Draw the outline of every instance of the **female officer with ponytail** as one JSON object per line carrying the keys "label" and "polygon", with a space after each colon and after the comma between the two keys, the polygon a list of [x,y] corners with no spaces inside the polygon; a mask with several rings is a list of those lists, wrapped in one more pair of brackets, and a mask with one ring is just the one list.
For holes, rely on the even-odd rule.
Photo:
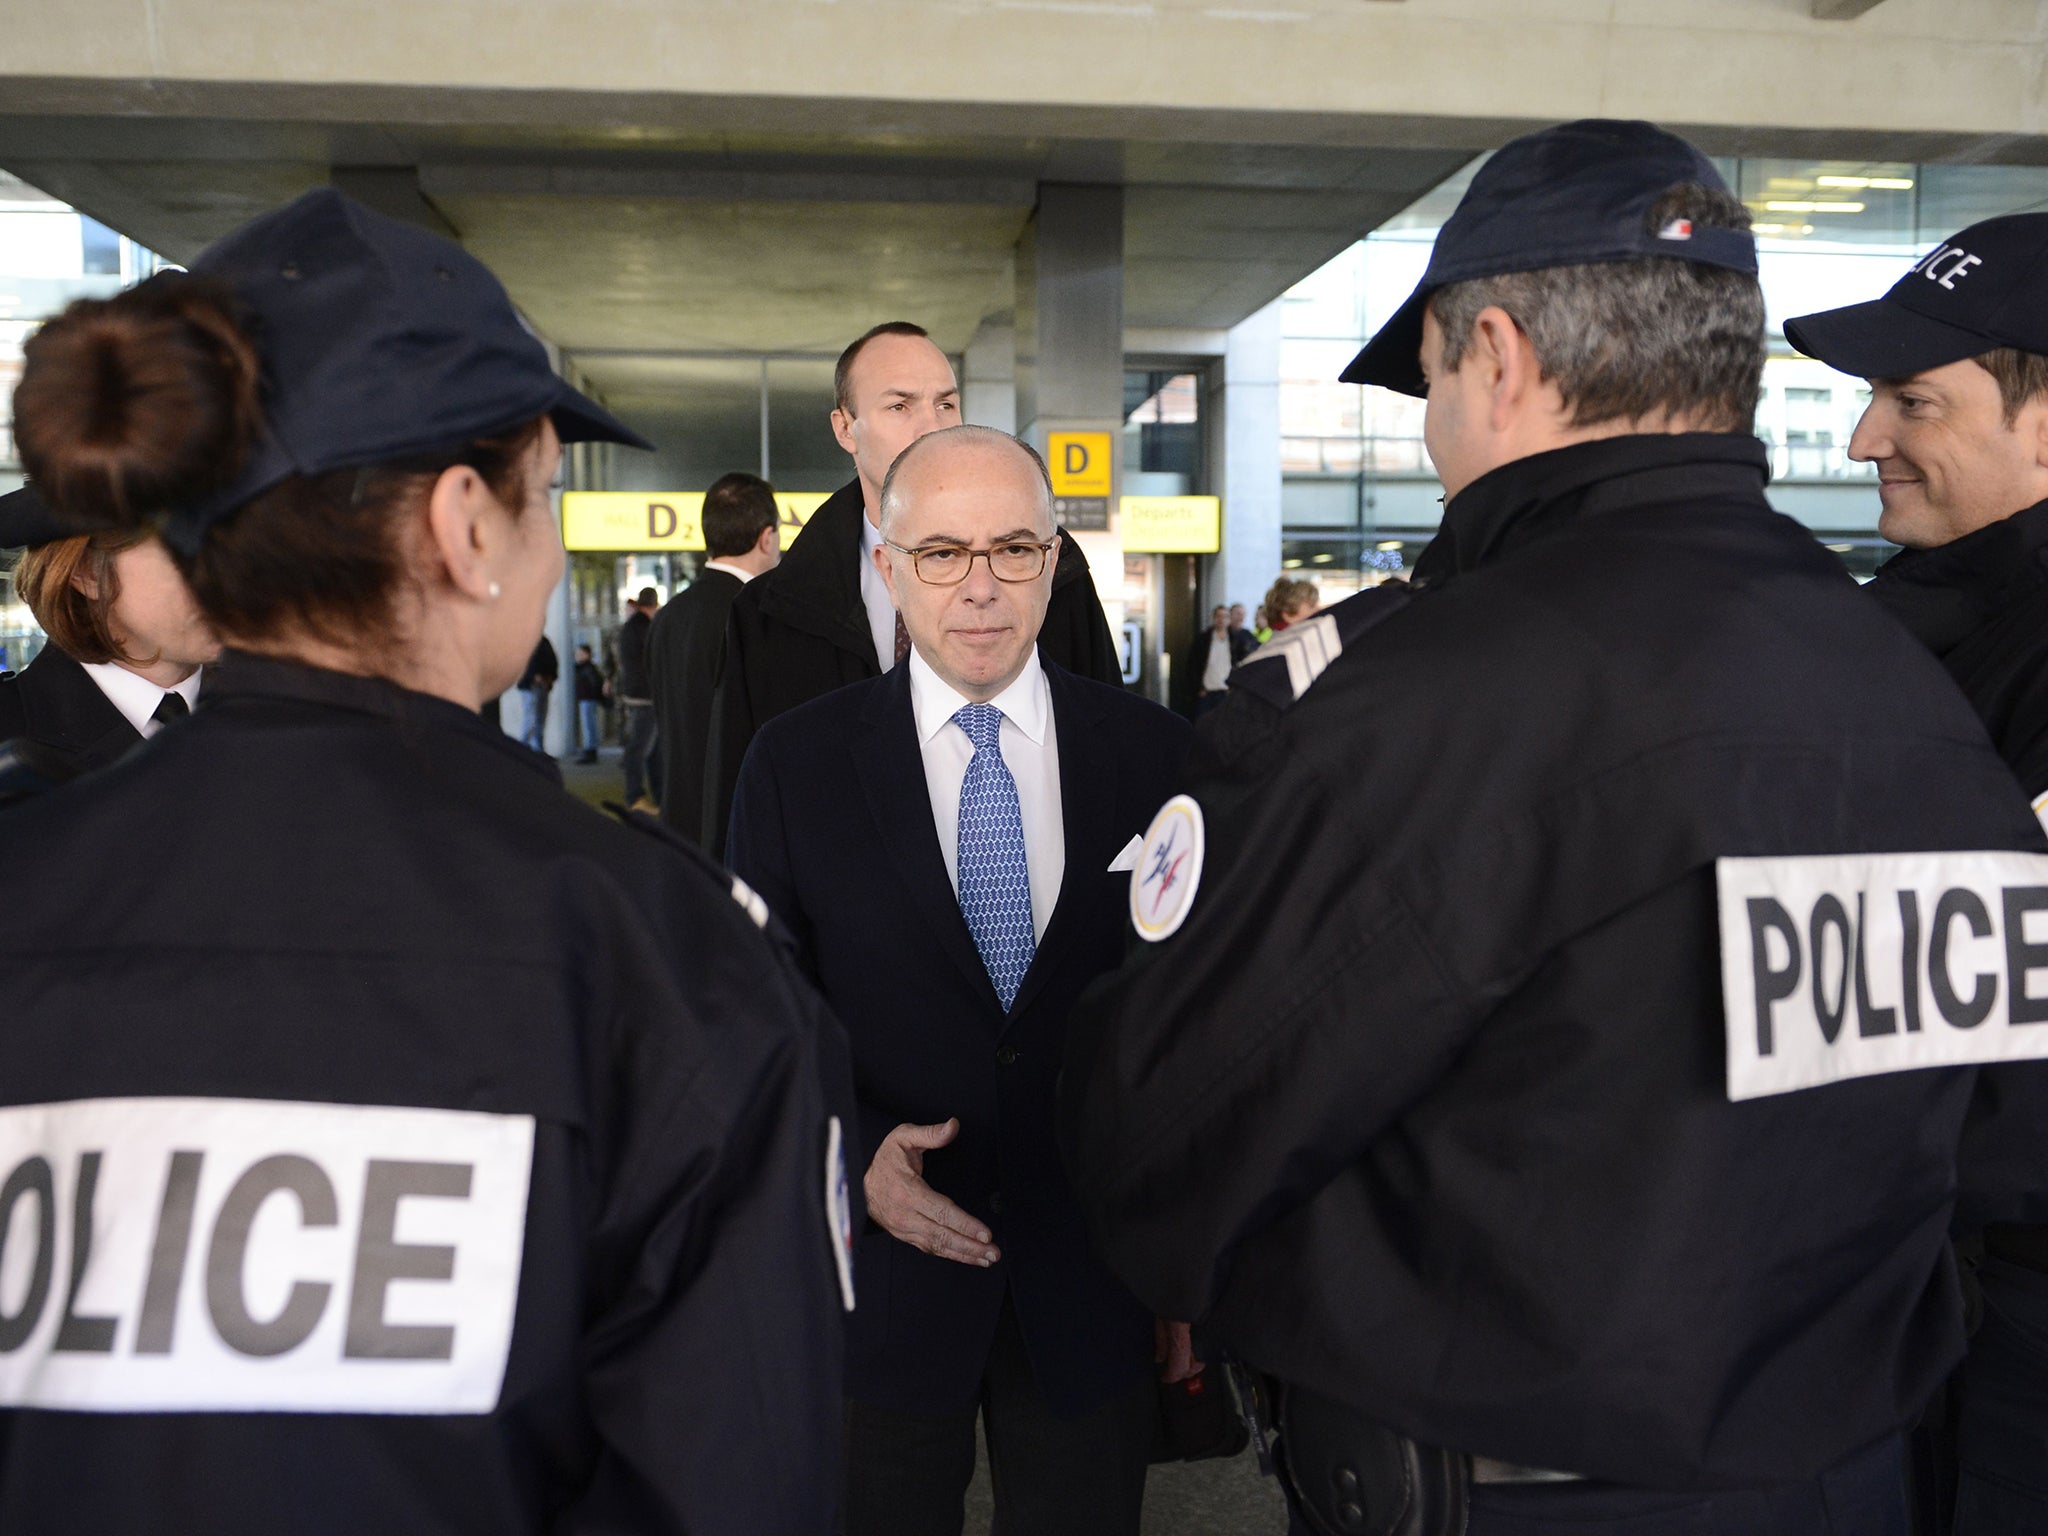
{"label": "female officer with ponytail", "polygon": [[14,422],[35,495],[67,527],[160,535],[225,648],[193,718],[107,770],[0,812],[0,1017],[0,1531],[41,1533],[816,1532],[829,1526],[837,1435],[844,1192],[837,1175],[843,1042],[762,930],[764,908],[650,823],[621,827],[566,798],[553,768],[476,717],[521,672],[564,561],[548,498],[563,441],[639,439],[555,376],[492,275],[455,245],[320,190],[233,233],[183,273],[68,309],[30,342]]}

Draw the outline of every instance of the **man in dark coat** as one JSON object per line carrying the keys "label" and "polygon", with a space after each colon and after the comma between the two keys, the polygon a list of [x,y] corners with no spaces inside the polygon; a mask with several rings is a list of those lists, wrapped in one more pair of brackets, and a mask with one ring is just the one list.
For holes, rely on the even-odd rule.
{"label": "man in dark coat", "polygon": [[[987,1428],[1001,1529],[1080,1536],[1136,1536],[1157,1397],[1147,1378],[1155,1323],[1097,1259],[1052,1139],[1053,1106],[1069,1009],[1083,986],[1122,956],[1134,834],[1171,787],[1190,733],[1184,721],[1123,690],[1071,675],[1035,646],[1058,555],[1044,467],[1010,436],[965,426],[927,437],[898,460],[883,501],[891,584],[916,650],[888,675],[830,693],[767,725],[749,752],[733,809],[730,862],[796,936],[801,957],[853,1038],[859,1109],[847,1156],[862,1173],[868,1219],[856,1251],[858,1306],[849,1319],[847,1536],[959,1536],[979,1414]],[[1185,1326],[1166,1328],[1169,1379],[1191,1371]]]}
{"label": "man in dark coat", "polygon": [[[1979,714],[2037,813],[2048,807],[2048,287],[2038,275],[2048,252],[2048,213],[1985,220],[1938,244],[1879,300],[1787,321],[1785,334],[1800,350],[1871,383],[1871,400],[1850,441],[1850,457],[1877,466],[1882,504],[1879,532],[1904,547],[1865,589],[1940,659]],[[2041,1529],[2048,1520],[2048,1227],[1998,1223],[1983,1233],[1985,1256],[1977,1271],[1986,1307],[1960,1382],[1958,1536]],[[2008,1091],[1978,1129],[2033,1112],[2040,1137],[2048,1138],[2048,1118]]]}
{"label": "man in dark coat", "polygon": [[[1075,1010],[1062,1093],[1070,1169],[1111,1265],[1154,1308],[1202,1319],[1226,1347],[1283,1382],[1281,1454],[1319,1529],[1374,1529],[1356,1511],[1409,1487],[1446,1490],[1443,1527],[1481,1536],[1648,1536],[1690,1526],[1762,1536],[1905,1536],[1901,1439],[1963,1350],[1963,1307],[1946,1231],[1960,1194],[2024,1215],[2031,1190],[1958,1177],[1972,1094],[2047,1046],[2010,981],[1950,977],[1949,930],[1990,931],[1996,910],[2024,951],[2048,843],[1951,680],[1798,525],[1771,510],[1754,423],[1765,314],[1746,211],[1702,153],[1647,124],[1592,121],[1545,129],[1495,153],[1439,236],[1424,281],[1342,377],[1425,397],[1425,439],[1450,499],[1410,590],[1376,588],[1284,632],[1242,667],[1215,725],[1267,723],[1208,753],[1147,836],[1133,905],[1142,951]],[[1443,1476],[1406,1483],[1377,1473],[1393,1436]]]}
{"label": "man in dark coat", "polygon": [[704,762],[713,693],[732,603],[746,584],[775,567],[780,557],[779,513],[771,484],[755,475],[733,472],[716,481],[706,494],[700,522],[709,559],[694,580],[656,614],[648,636],[647,661],[663,774],[659,797],[662,820],[691,842],[702,845]]}
{"label": "man in dark coat", "polygon": [[[960,423],[959,392],[950,361],[917,325],[894,321],[873,329],[848,347],[837,363],[832,424],[838,444],[854,458],[857,476],[817,510],[773,574],[751,585],[734,601],[716,696],[706,779],[704,827],[708,851],[721,852],[734,783],[751,737],[769,718],[832,689],[890,671],[909,651],[872,558],[877,545],[880,488],[897,455],[919,436]],[[1084,677],[1119,684],[1122,665],[1083,554],[1075,541],[1062,530],[1054,585],[1039,644],[1048,659]]]}
{"label": "man in dark coat", "polygon": [[614,690],[624,711],[622,732],[624,741],[622,764],[625,776],[624,794],[630,807],[653,813],[657,808],[649,793],[650,759],[658,740],[648,671],[648,637],[660,600],[657,589],[645,586],[629,604],[617,635],[618,668]]}

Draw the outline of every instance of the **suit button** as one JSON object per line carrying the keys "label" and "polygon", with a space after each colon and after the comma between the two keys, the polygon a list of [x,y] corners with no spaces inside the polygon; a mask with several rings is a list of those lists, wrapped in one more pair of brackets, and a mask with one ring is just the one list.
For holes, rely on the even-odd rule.
{"label": "suit button", "polygon": [[1338,1468],[1334,1475],[1334,1481],[1336,1489],[1341,1498],[1348,1501],[1357,1501],[1360,1497],[1360,1480],[1355,1470],[1348,1466]]}
{"label": "suit button", "polygon": [[996,1053],[996,1059],[999,1065],[1008,1066],[1014,1063],[1018,1059],[1019,1053],[1014,1046],[1006,1044],[999,1047]]}
{"label": "suit button", "polygon": [[1003,1196],[998,1192],[991,1195],[989,1205],[992,1214],[999,1215],[1004,1211]]}

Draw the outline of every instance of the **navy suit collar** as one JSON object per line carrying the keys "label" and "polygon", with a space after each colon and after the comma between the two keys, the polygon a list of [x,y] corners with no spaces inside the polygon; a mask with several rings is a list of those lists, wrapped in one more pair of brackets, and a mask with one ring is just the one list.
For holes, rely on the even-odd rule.
{"label": "navy suit collar", "polygon": [[1092,879],[1106,873],[1107,860],[1114,854],[1117,762],[1101,723],[1101,707],[1069,672],[1041,658],[1048,682],[1058,743],[1064,845],[1064,872],[1058,900],[1008,1017],[1013,1021],[1023,1013],[1058,965],[1060,954],[1076,936],[1076,925],[1088,919],[1082,911]]}
{"label": "navy suit collar", "polygon": [[939,845],[916,729],[907,667],[895,667],[886,675],[863,711],[860,732],[854,744],[856,770],[883,843],[934,938],[992,1012],[1001,1014],[1000,1002],[973,941],[947,874]]}
{"label": "navy suit collar", "polygon": [[[889,672],[864,707],[854,749],[856,771],[883,842],[939,946],[985,1002],[992,1017],[1003,1017],[1000,1003],[963,916],[940,850],[916,729],[907,666]],[[1113,856],[1116,761],[1100,725],[1101,710],[1071,674],[1041,657],[1049,687],[1058,742],[1065,866],[1059,898],[1005,1024],[1018,1018],[1045,984],[1080,921],[1093,862]]]}

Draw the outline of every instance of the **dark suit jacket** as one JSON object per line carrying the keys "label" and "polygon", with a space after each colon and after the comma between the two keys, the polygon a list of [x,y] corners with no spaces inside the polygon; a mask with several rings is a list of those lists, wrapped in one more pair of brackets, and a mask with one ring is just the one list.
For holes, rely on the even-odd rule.
{"label": "dark suit jacket", "polygon": [[1081,989],[1124,956],[1129,875],[1107,869],[1172,791],[1191,732],[1185,722],[1148,701],[1046,664],[1060,759],[1066,865],[1057,905],[1013,1006],[1005,1016],[970,935],[942,861],[914,721],[908,669],[826,695],[771,722],[756,737],[740,778],[731,825],[730,862],[793,931],[805,963],[852,1037],[860,1125],[848,1138],[849,1177],[855,1192],[882,1139],[899,1124],[962,1121],[956,1141],[924,1158],[927,1181],[989,1226],[1004,1257],[988,1271],[929,1256],[868,1223],[857,1244],[857,1306],[849,1321],[848,1392],[861,1401],[900,1412],[952,1412],[974,1401],[1008,1285],[1040,1388],[1057,1412],[1077,1415],[1130,1385],[1150,1367],[1151,1318],[1096,1257],[1055,1146],[1053,1114],[1068,1014]]}
{"label": "dark suit jacket", "polygon": [[[770,719],[823,693],[882,673],[860,588],[861,531],[867,515],[858,479],[821,504],[776,568],[745,587],[733,606],[714,705],[704,815],[708,851],[720,854],[737,774],[755,732]],[[1039,640],[1041,654],[1067,670],[1111,684],[1120,683],[1121,661],[1079,545],[1063,531],[1051,597]]]}
{"label": "dark suit jacket", "polygon": [[53,752],[70,772],[84,773],[110,764],[143,739],[77,661],[51,642],[19,674],[0,674],[0,743],[23,737]]}
{"label": "dark suit jacket", "polygon": [[704,765],[713,694],[731,606],[745,583],[723,570],[706,570],[658,611],[649,630],[647,656],[664,779],[660,791],[661,819],[693,843],[702,844]]}

